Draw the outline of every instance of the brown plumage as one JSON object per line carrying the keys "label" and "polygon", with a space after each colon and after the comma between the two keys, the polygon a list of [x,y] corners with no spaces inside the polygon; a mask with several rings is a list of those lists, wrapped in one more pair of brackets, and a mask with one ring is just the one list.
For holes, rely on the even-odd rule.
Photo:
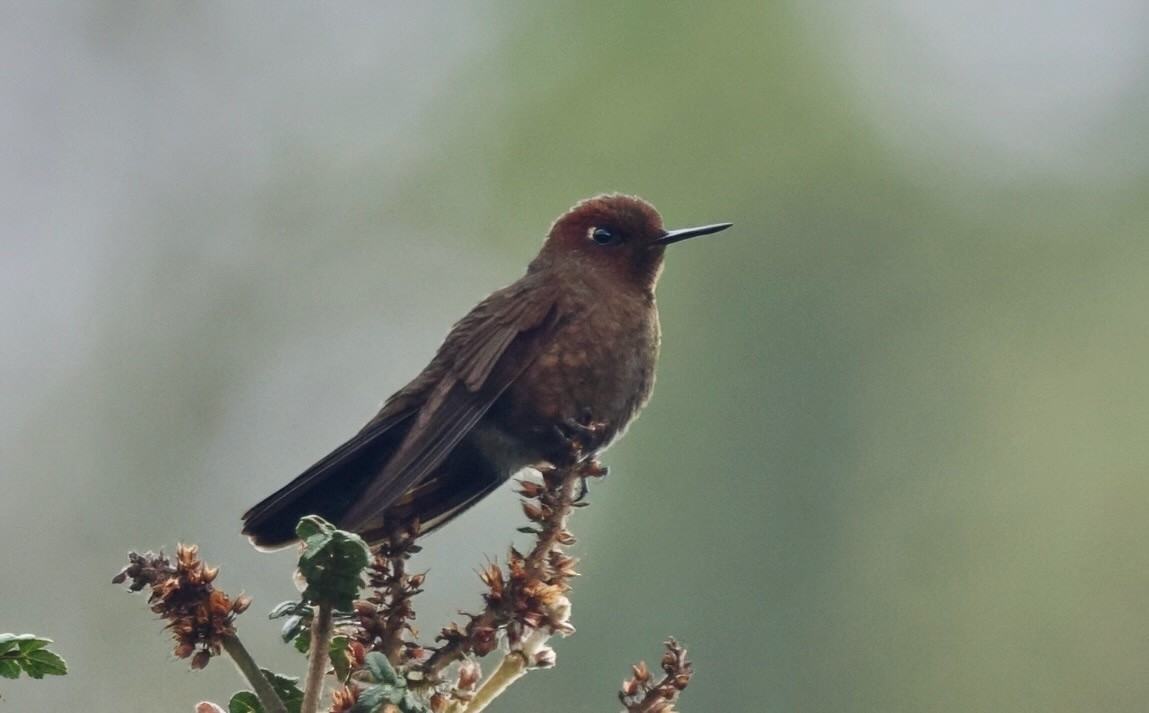
{"label": "brown plumage", "polygon": [[303,515],[317,514],[374,542],[385,539],[394,529],[417,518],[426,533],[446,523],[522,468],[569,459],[571,437],[586,437],[585,426],[596,425],[586,455],[597,453],[623,433],[650,395],[660,338],[654,294],[666,244],[725,229],[729,223],[667,232],[653,206],[631,195],[601,195],[578,204],[554,223],[543,247],[520,280],[490,295],[453,327],[429,365],[413,381],[393,396],[360,432],[290,483],[244,513],[244,531],[258,548],[277,548],[295,541],[294,526]]}

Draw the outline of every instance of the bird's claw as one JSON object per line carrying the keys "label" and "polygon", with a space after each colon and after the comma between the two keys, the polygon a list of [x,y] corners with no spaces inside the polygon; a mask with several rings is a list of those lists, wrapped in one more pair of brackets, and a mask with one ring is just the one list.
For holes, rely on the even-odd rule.
{"label": "bird's claw", "polygon": [[609,468],[596,459],[593,458],[586,462],[584,469],[585,477],[603,478],[609,475]]}
{"label": "bird's claw", "polygon": [[589,488],[588,481],[592,478],[601,478],[606,477],[609,473],[609,468],[593,457],[583,463],[579,485],[580,489],[578,494],[573,499],[572,503],[576,506],[581,506],[581,504],[589,493]]}
{"label": "bird's claw", "polygon": [[570,454],[572,463],[578,463],[593,455],[598,449],[601,444],[602,436],[607,426],[605,422],[592,420],[592,416],[588,411],[584,410],[581,418],[566,418],[554,426],[554,430],[565,445]]}

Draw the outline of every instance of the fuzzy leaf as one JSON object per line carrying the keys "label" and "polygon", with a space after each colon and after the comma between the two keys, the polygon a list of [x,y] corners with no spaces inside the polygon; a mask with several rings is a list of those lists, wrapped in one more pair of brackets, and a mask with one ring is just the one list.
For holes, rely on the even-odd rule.
{"label": "fuzzy leaf", "polygon": [[37,680],[45,675],[65,675],[68,671],[63,659],[53,652],[43,649],[38,649],[28,653],[20,662],[26,673]]}
{"label": "fuzzy leaf", "polygon": [[28,634],[19,636],[11,633],[7,633],[3,634],[0,634],[0,655],[8,651],[8,650],[16,648],[21,637],[28,637],[33,636]]}
{"label": "fuzzy leaf", "polygon": [[17,638],[18,647],[21,654],[26,656],[35,651],[45,648],[52,640],[35,637],[34,635],[23,635]]}
{"label": "fuzzy leaf", "polygon": [[281,629],[281,637],[284,642],[287,643],[292,641],[305,632],[303,618],[299,616],[290,616],[284,623]]}
{"label": "fuzzy leaf", "polygon": [[235,693],[228,702],[228,713],[264,713],[264,709],[255,692],[245,690]]}
{"label": "fuzzy leaf", "polygon": [[284,643],[291,643],[300,653],[307,653],[309,647],[310,637],[308,626],[314,614],[314,608],[301,601],[285,601],[273,608],[269,615],[269,619],[273,619],[286,617],[281,629],[280,635]]}
{"label": "fuzzy leaf", "polygon": [[301,540],[305,540],[316,535],[322,534],[326,531],[324,525],[331,525],[317,516],[307,516],[300,520],[296,528],[296,534]]}
{"label": "fuzzy leaf", "polygon": [[326,603],[341,611],[350,611],[364,583],[362,573],[370,560],[370,553],[366,544],[358,535],[336,529],[333,525],[315,516],[309,516],[302,519],[297,527],[297,533],[304,542],[304,549],[299,558],[298,569],[308,584],[302,596],[305,601],[315,604]]}
{"label": "fuzzy leaf", "polygon": [[371,675],[374,682],[391,686],[405,687],[406,682],[394,669],[386,657],[381,652],[371,652],[366,655],[365,660],[365,666]]}
{"label": "fuzzy leaf", "polygon": [[286,676],[262,668],[261,671],[271,684],[273,689],[283,702],[289,713],[299,713],[303,697],[303,693],[299,686],[299,678]]}
{"label": "fuzzy leaf", "polygon": [[384,704],[389,703],[393,704],[403,713],[429,713],[429,709],[417,703],[407,690],[403,687],[398,687],[387,684],[380,684],[363,689],[354,705],[348,713],[376,713],[381,710]]}
{"label": "fuzzy leaf", "polygon": [[311,608],[305,602],[288,600],[275,606],[268,615],[269,619],[281,618],[286,616],[299,615],[311,617]]}
{"label": "fuzzy leaf", "polygon": [[[285,676],[265,669],[260,669],[264,676],[269,682],[289,713],[299,713],[303,695],[298,686],[298,678]],[[238,691],[229,701],[228,708],[228,713],[266,713],[262,703],[253,691]]]}
{"label": "fuzzy leaf", "polygon": [[21,670],[32,678],[40,679],[47,675],[64,675],[68,672],[65,661],[58,655],[46,648],[52,641],[47,639],[30,634],[16,635],[7,633],[0,635],[0,676],[7,678],[17,678]]}
{"label": "fuzzy leaf", "polygon": [[351,661],[348,656],[348,646],[349,640],[347,636],[334,636],[329,643],[329,658],[337,679],[341,682],[346,683],[351,673]]}
{"label": "fuzzy leaf", "polygon": [[375,713],[381,708],[384,703],[389,702],[389,694],[393,689],[392,687],[384,684],[367,687],[359,695],[355,703],[348,713]]}
{"label": "fuzzy leaf", "polygon": [[307,655],[310,648],[311,633],[309,629],[302,629],[292,642],[293,647],[300,653]]}
{"label": "fuzzy leaf", "polygon": [[[49,640],[40,638],[32,634],[26,634],[18,635],[10,633],[0,634],[0,655],[13,650],[27,651],[45,646],[51,641]],[[36,642],[42,642],[37,647]]]}
{"label": "fuzzy leaf", "polygon": [[18,678],[21,670],[19,665],[16,661],[8,659],[0,659],[0,676],[12,679]]}

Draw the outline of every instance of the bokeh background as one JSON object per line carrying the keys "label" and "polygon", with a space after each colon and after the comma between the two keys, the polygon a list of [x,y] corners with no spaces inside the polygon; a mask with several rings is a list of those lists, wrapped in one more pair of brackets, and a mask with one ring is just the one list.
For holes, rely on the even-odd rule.
{"label": "bokeh background", "polygon": [[[307,3],[6,3],[0,42],[0,629],[49,635],[72,669],[65,679],[0,681],[0,711],[189,711],[202,698],[223,702],[242,684],[226,660],[189,674],[144,604],[109,583],[129,551],[198,541],[228,590],[256,597],[240,629],[264,666],[298,674],[303,664],[260,613],[292,595],[292,554],[259,555],[239,536],[239,513],[344,439],[425,363],[450,325],[486,293],[519,277],[553,218],[580,198],[602,191],[636,192],[656,203],[671,227],[731,219],[735,230],[672,248],[659,293],[665,342],[655,397],[638,424],[605,458],[613,471],[574,522],[583,575],[573,594],[576,635],[557,644],[558,669],[532,674],[501,698],[500,711],[616,710],[615,690],[633,661],[657,661],[666,634],[686,641],[699,672],[682,702],[686,711],[1143,711],[1149,694],[1149,44],[1149,5],[1138,1],[861,0],[853,3],[364,3],[325,7]],[[417,623],[428,634],[480,600],[475,570],[516,538],[517,501],[506,489],[433,538],[414,566],[431,570]]]}

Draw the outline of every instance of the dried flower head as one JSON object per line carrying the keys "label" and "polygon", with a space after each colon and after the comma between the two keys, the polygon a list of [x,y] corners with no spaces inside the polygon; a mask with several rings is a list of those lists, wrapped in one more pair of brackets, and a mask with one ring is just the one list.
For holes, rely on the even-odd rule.
{"label": "dried flower head", "polygon": [[221,653],[224,637],[234,634],[234,617],[249,608],[251,598],[241,593],[234,601],[224,592],[214,587],[213,582],[218,574],[218,568],[208,566],[198,558],[198,547],[179,545],[174,563],[161,553],[129,554],[130,563],[112,581],[118,584],[130,580],[129,591],[138,591],[150,586],[149,602],[152,611],[167,619],[175,643],[173,654],[180,658],[191,658],[191,668],[198,669],[205,667],[212,657]]}
{"label": "dried flower head", "polygon": [[473,691],[478,683],[482,676],[481,668],[477,661],[473,660],[466,660],[459,665],[457,673],[457,681],[454,687],[461,691]]}
{"label": "dried flower head", "polygon": [[672,713],[679,694],[688,684],[693,673],[693,664],[686,659],[686,649],[672,638],[665,642],[666,651],[660,664],[665,676],[656,682],[644,661],[632,667],[632,677],[623,683],[619,696],[628,713]]}
{"label": "dried flower head", "polygon": [[569,580],[578,575],[574,568],[576,561],[562,550],[576,541],[566,527],[568,517],[575,507],[584,506],[587,479],[606,476],[606,469],[593,459],[585,459],[575,448],[572,466],[540,470],[541,480],[519,479],[519,493],[524,497],[523,512],[532,525],[519,529],[536,537],[534,546],[525,554],[513,548],[509,552],[505,568],[491,562],[478,573],[486,588],[484,609],[479,613],[465,615],[470,619],[464,628],[455,623],[441,630],[435,641],[441,644],[426,661],[419,664],[419,672],[431,685],[440,682],[444,668],[468,655],[483,656],[496,648],[500,632],[504,632],[510,648],[524,659],[530,669],[554,666],[554,651],[544,643],[551,635],[572,633],[574,629],[570,622]]}
{"label": "dried flower head", "polygon": [[352,686],[345,686],[332,692],[332,705],[329,713],[346,713],[354,708],[360,694],[360,688]]}
{"label": "dried flower head", "polygon": [[429,698],[429,707],[432,713],[446,713],[451,703],[450,697],[441,692],[436,692]]}
{"label": "dried flower head", "polygon": [[416,615],[411,599],[421,592],[426,573],[407,574],[406,561],[421,548],[415,544],[420,532],[420,525],[416,521],[406,529],[393,533],[388,540],[377,547],[373,561],[368,568],[368,585],[374,591],[364,600],[355,602],[354,611],[358,619],[357,624],[350,637],[367,649],[383,653],[394,667],[425,657],[425,652],[415,640],[418,634],[412,623]]}

